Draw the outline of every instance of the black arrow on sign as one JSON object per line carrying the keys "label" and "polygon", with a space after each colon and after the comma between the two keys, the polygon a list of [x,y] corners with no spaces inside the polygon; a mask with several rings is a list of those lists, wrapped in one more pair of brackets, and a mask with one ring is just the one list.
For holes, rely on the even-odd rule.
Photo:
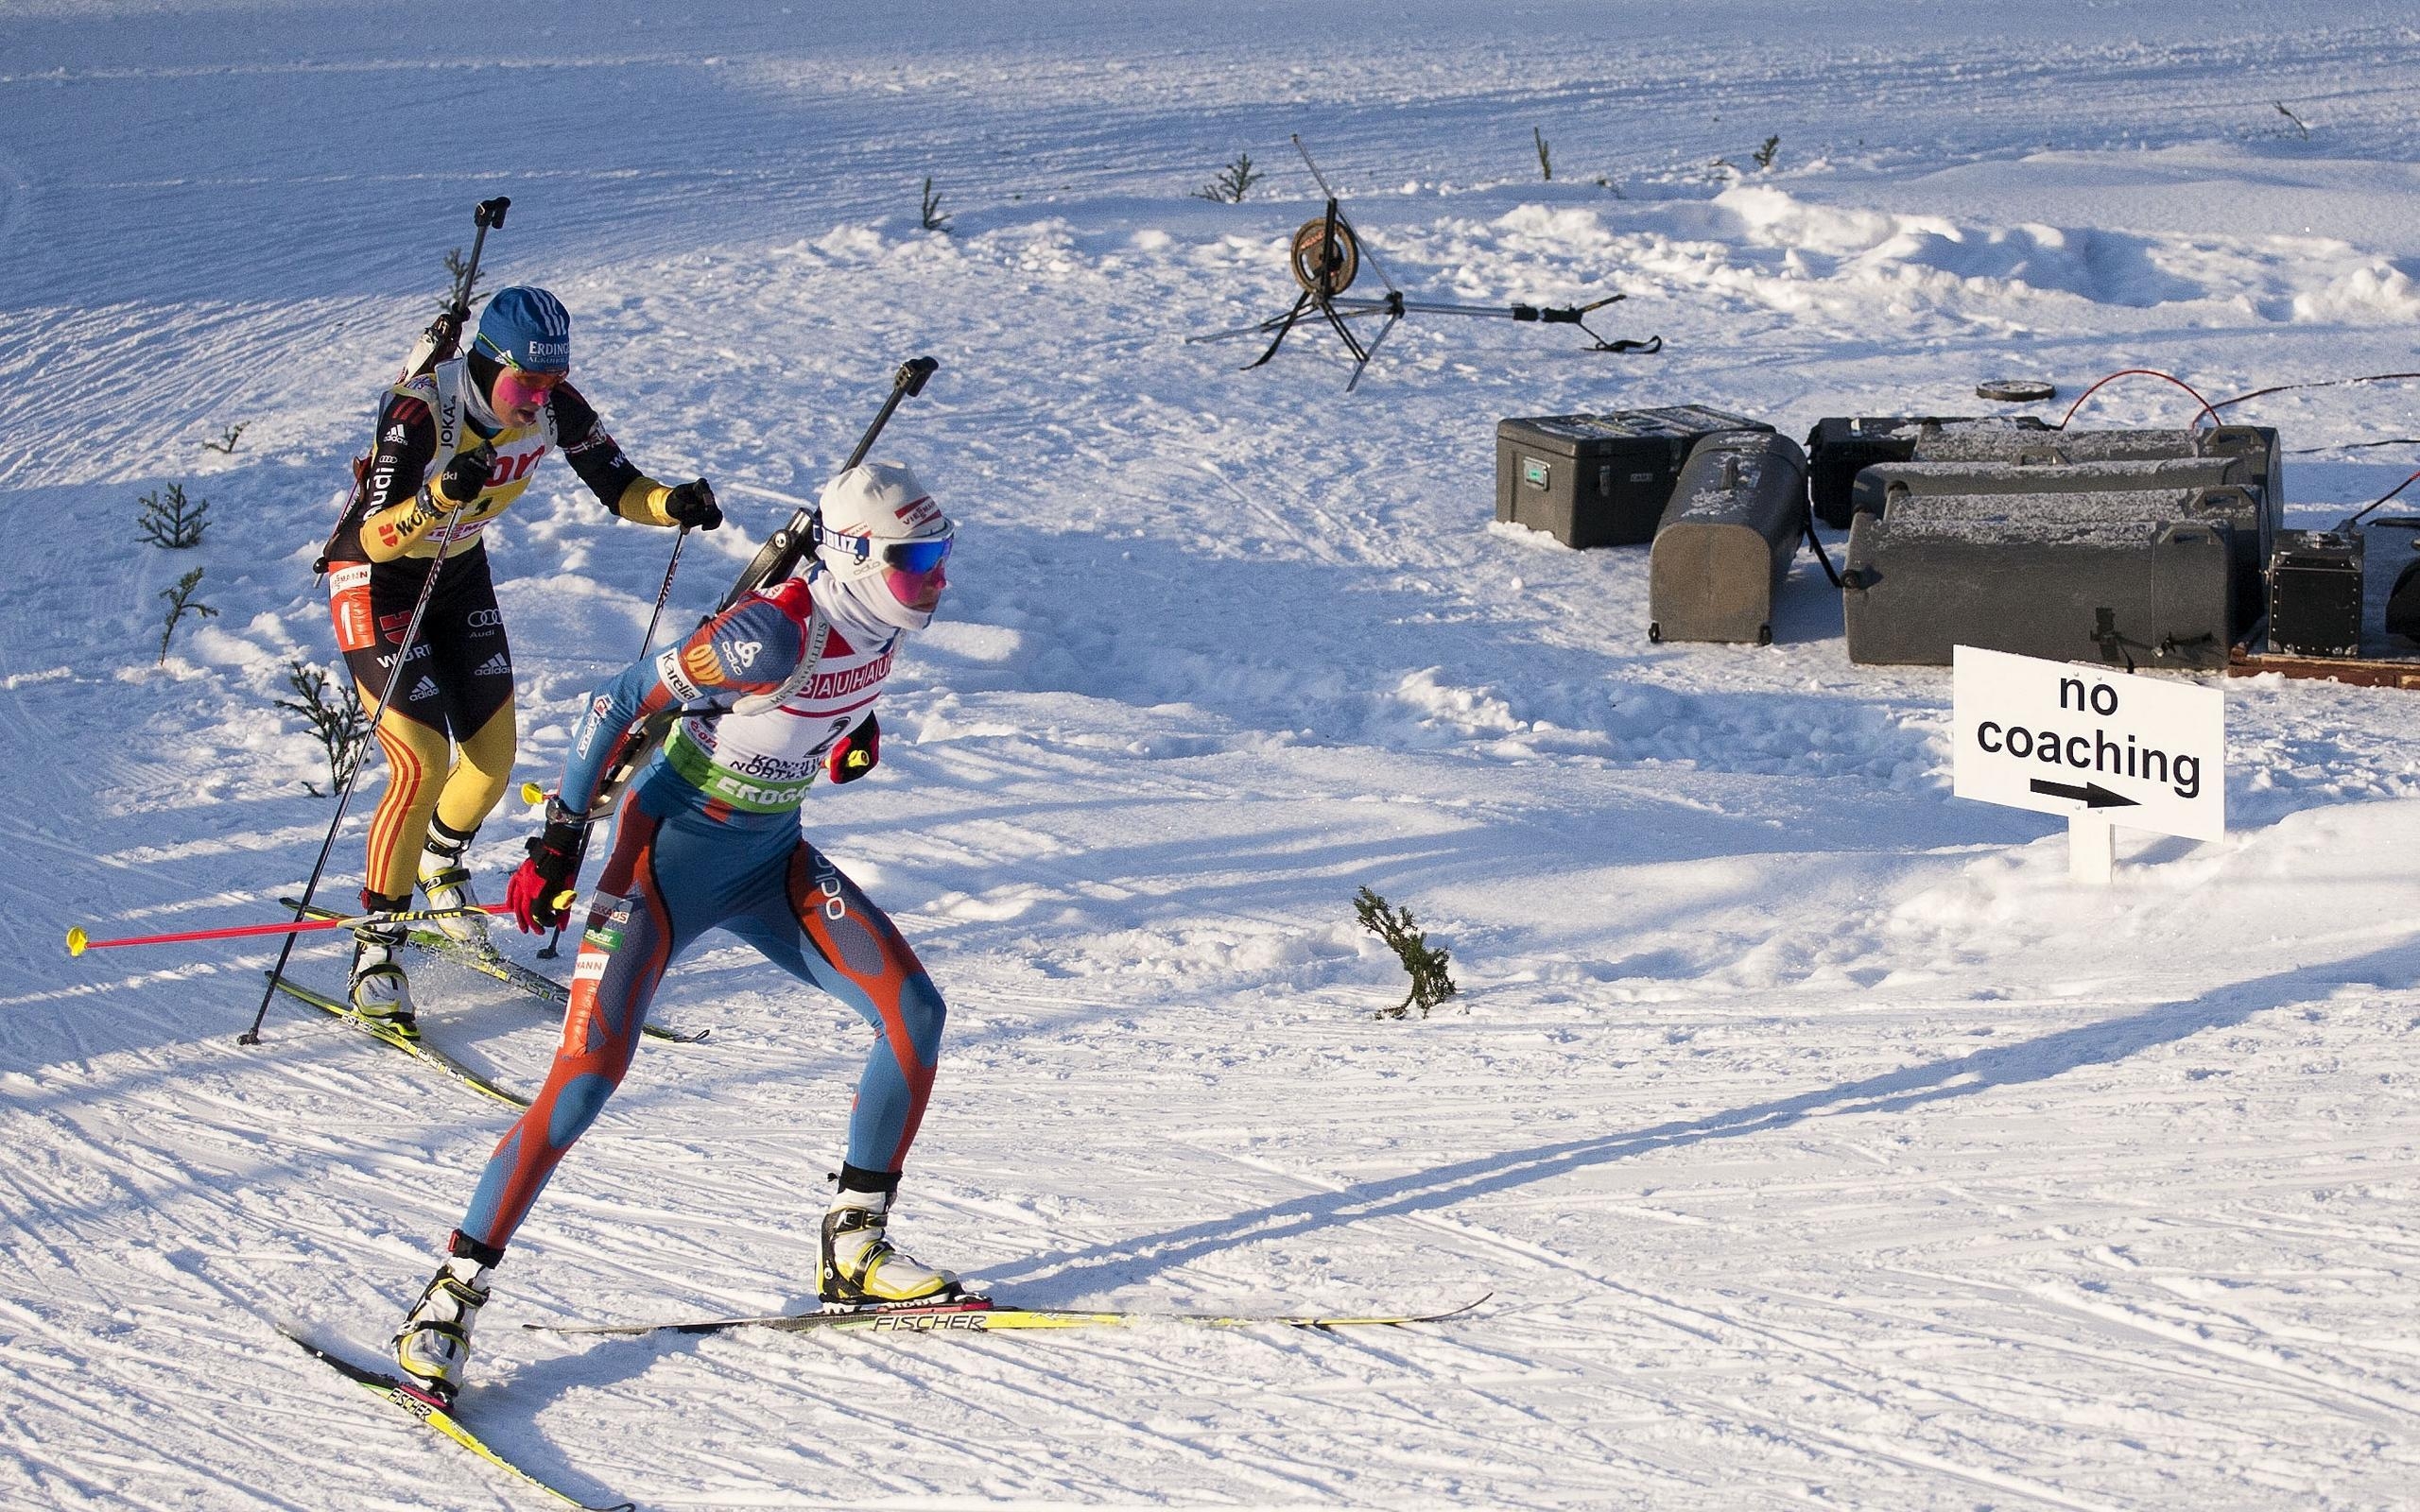
{"label": "black arrow on sign", "polygon": [[2058,797],[2085,802],[2092,810],[2118,806],[2139,806],[2137,801],[2109,790],[2097,783],[2079,786],[2036,779],[2031,782],[2031,790],[2036,794]]}

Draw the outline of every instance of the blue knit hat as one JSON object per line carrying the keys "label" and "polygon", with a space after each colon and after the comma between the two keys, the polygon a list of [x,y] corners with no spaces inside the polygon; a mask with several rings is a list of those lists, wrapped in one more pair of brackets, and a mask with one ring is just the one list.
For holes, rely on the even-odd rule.
{"label": "blue knit hat", "polygon": [[492,298],[479,320],[474,346],[510,367],[533,371],[568,371],[570,318],[561,301],[542,288],[516,285],[502,289]]}

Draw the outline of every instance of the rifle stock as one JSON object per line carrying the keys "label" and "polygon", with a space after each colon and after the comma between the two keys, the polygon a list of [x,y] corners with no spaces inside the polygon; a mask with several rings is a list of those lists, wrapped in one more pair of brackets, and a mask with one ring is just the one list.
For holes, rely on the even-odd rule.
{"label": "rifle stock", "polygon": [[[812,544],[817,509],[811,506],[798,507],[788,521],[769,537],[716,608],[718,613],[765,583],[787,576]],[[902,400],[918,395],[939,364],[927,355],[904,362],[895,372],[891,391],[839,471],[844,472],[862,463]]]}

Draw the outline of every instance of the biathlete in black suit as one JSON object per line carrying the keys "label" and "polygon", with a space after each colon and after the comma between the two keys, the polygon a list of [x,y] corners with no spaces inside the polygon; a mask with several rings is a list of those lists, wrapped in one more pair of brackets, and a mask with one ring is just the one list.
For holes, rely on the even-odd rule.
{"label": "biathlete in black suit", "polygon": [[[622,518],[657,526],[717,527],[722,517],[705,479],[667,488],[631,465],[568,379],[571,320],[561,301],[542,288],[501,289],[487,304],[469,352],[394,386],[384,400],[366,473],[331,541],[327,556],[336,635],[365,709],[374,711],[392,679],[396,688],[375,732],[389,776],[370,827],[362,904],[366,912],[410,909],[416,882],[433,909],[473,905],[464,854],[477,828],[506,792],[516,747],[512,661],[480,533],[522,493],[540,460],[558,447],[595,495]],[[417,1033],[407,977],[396,957],[405,929],[363,929],[349,984],[352,1006],[407,1034]],[[415,602],[441,556],[444,566],[405,665],[393,665]],[[485,921],[475,917],[443,921],[458,938],[483,944]]]}

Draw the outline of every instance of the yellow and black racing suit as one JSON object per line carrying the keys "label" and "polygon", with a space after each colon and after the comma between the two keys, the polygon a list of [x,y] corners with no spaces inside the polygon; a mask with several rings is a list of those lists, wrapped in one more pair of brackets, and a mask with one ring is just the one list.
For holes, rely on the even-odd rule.
{"label": "yellow and black racing suit", "polygon": [[[480,534],[522,492],[540,460],[556,446],[596,497],[624,519],[667,527],[666,489],[629,463],[588,403],[567,381],[555,386],[535,425],[498,428],[473,400],[469,358],[457,358],[393,387],[383,402],[367,472],[328,548],[331,605],[336,634],[365,708],[374,712],[391,679],[397,685],[375,732],[390,776],[370,828],[365,884],[391,907],[409,898],[431,817],[449,835],[465,841],[500,799],[508,785],[516,742],[510,654]],[[435,485],[449,462],[485,441],[495,455],[485,484],[446,531],[455,505]],[[441,550],[444,564],[414,644],[400,669],[394,663],[415,604]]]}

